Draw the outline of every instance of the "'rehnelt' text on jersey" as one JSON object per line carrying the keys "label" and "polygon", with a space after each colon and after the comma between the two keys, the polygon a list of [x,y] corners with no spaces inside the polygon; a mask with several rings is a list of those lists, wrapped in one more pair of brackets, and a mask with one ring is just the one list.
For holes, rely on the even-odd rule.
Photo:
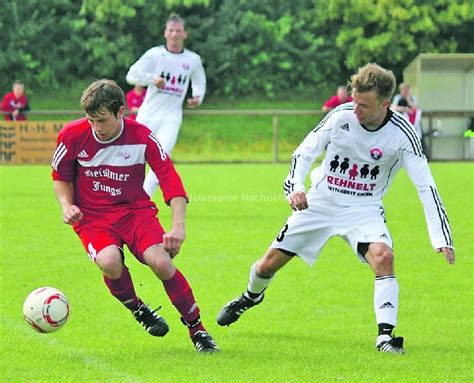
{"label": "'rehnelt' text on jersey", "polygon": [[145,164],[148,163],[159,179],[165,202],[169,203],[172,198],[181,196],[187,198],[182,182],[170,159],[163,151],[153,133],[145,126],[127,118],[122,119],[121,131],[117,137],[107,142],[100,141],[94,133],[88,120],[83,118],[65,125],[58,135],[57,146],[52,158],[52,178],[56,180],[72,183],[74,187],[74,203],[86,212],[108,212],[115,209],[155,206],[143,188],[145,173]]}
{"label": "'rehnelt' text on jersey", "polygon": [[[192,85],[192,97],[200,96],[200,103],[204,98],[206,90],[206,77],[200,56],[195,52],[185,49],[179,53],[174,53],[167,50],[165,46],[161,45],[147,50],[130,68],[127,74],[126,78],[129,83],[136,84],[140,84],[148,87],[144,101],[139,111],[142,120],[147,119],[158,114],[164,116],[171,114],[175,114],[182,115],[182,105],[188,89],[190,81]],[[159,88],[154,85],[159,76],[165,79],[165,84],[163,88]]]}
{"label": "'rehnelt' text on jersey", "polygon": [[352,103],[345,103],[327,114],[313,131],[309,133],[293,154],[290,171],[284,182],[284,190],[287,197],[294,191],[305,191],[305,180],[314,161],[325,152],[325,156],[320,166],[314,169],[311,174],[311,187],[309,194],[325,199],[332,205],[344,207],[367,205],[382,205],[382,199],[400,168],[405,168],[419,195],[423,205],[431,241],[434,247],[453,246],[448,219],[419,140],[412,125],[400,114],[389,109],[387,117],[381,127],[373,131],[365,129],[359,122],[354,112]]}

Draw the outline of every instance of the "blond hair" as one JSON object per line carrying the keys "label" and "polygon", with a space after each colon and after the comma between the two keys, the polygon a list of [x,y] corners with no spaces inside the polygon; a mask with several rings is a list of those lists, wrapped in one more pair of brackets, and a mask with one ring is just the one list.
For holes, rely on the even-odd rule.
{"label": "blond hair", "polygon": [[374,63],[370,63],[358,69],[357,73],[351,76],[351,89],[359,93],[374,91],[377,93],[378,98],[383,100],[392,98],[396,85],[396,80],[392,71],[385,69]]}

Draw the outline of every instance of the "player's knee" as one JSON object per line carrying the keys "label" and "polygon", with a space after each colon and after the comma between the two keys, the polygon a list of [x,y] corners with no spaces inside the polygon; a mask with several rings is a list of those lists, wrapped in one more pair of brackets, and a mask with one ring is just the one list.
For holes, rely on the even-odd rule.
{"label": "player's knee", "polygon": [[166,280],[172,277],[174,273],[174,268],[169,257],[162,256],[158,256],[153,258],[153,259],[149,261],[149,266],[158,277],[162,280]]}
{"label": "player's knee", "polygon": [[370,249],[370,254],[373,261],[376,265],[383,266],[390,266],[390,268],[393,264],[394,258],[393,251],[387,246],[382,246],[384,247],[379,247],[374,249]]}
{"label": "player's knee", "polygon": [[259,277],[265,278],[269,278],[271,277],[275,274],[276,270],[275,269],[270,262],[263,260],[257,265],[256,272]]}
{"label": "player's knee", "polygon": [[274,249],[270,249],[261,260],[257,263],[256,272],[258,276],[265,278],[269,278],[273,276],[284,264],[281,259],[282,257],[278,250]]}
{"label": "player's knee", "polygon": [[119,253],[106,252],[104,253],[99,253],[96,259],[96,262],[99,267],[106,276],[111,279],[115,279],[120,278],[122,271],[123,266],[122,259]]}

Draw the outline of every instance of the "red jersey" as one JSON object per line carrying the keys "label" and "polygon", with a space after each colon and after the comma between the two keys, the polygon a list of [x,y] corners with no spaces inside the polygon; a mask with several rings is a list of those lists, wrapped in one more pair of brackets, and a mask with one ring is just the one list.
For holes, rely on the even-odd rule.
{"label": "red jersey", "polygon": [[[13,92],[5,94],[2,101],[1,108],[4,112],[12,112],[17,109],[21,111],[20,112],[29,110],[28,102],[27,98],[25,94],[21,95],[17,100]],[[27,118],[25,114],[20,113],[16,116],[15,120],[26,120]],[[14,119],[12,114],[4,114],[5,120],[9,121]]]}
{"label": "red jersey", "polygon": [[[137,94],[135,90],[135,89],[130,90],[126,95],[126,101],[127,107],[129,111],[130,112],[133,107],[140,107],[142,104],[146,94],[146,88],[144,88],[141,94]],[[128,117],[134,120],[136,119],[136,114],[134,113],[130,113]]]}
{"label": "red jersey", "polygon": [[166,204],[174,197],[182,197],[187,198],[182,182],[169,157],[163,151],[158,141],[152,132],[145,126],[127,118],[122,119],[121,131],[117,137],[107,142],[101,142],[94,133],[88,120],[83,118],[65,125],[58,135],[57,146],[53,156],[52,165],[52,178],[56,180],[73,183],[74,189],[74,203],[85,213],[97,213],[102,214],[117,213],[131,209],[155,206],[143,188],[145,173],[145,165],[147,162],[158,177]]}
{"label": "red jersey", "polygon": [[[337,95],[334,95],[322,105],[333,109],[342,104],[344,102],[341,102],[341,101]],[[349,95],[344,103],[350,102],[352,101],[352,97],[350,96]]]}

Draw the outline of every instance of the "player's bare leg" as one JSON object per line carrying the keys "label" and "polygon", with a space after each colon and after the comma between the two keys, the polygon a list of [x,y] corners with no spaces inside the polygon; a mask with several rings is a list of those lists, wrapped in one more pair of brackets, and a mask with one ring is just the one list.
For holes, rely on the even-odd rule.
{"label": "player's bare leg", "polygon": [[240,296],[229,302],[222,308],[217,317],[217,323],[222,326],[227,326],[237,321],[244,312],[250,308],[259,304],[263,301],[265,288],[267,288],[276,272],[289,262],[295,254],[274,248],[269,248],[264,256],[251,267],[247,291]]}
{"label": "player's bare leg", "polygon": [[394,257],[392,249],[384,243],[378,242],[370,244],[365,255],[368,262],[375,274],[374,299],[374,307],[378,328],[378,336],[376,342],[376,346],[379,351],[400,354],[404,353],[403,346],[403,337],[393,337],[393,330],[397,323],[399,287],[394,272]]}

